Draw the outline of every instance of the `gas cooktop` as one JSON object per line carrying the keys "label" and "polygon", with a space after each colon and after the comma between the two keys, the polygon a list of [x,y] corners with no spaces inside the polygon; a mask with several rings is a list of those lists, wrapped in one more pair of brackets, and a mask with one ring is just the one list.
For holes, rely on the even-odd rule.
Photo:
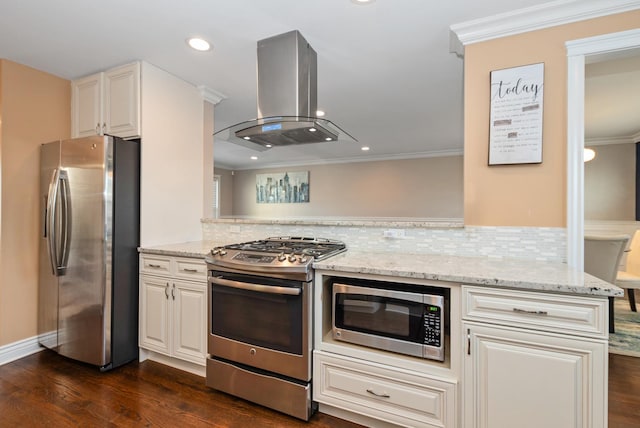
{"label": "gas cooktop", "polygon": [[311,274],[312,270],[311,266],[314,261],[322,260],[342,252],[346,251],[346,245],[341,241],[323,238],[307,237],[278,236],[265,239],[234,244],[213,248],[210,253],[205,259],[211,269],[229,268],[237,272],[242,271],[263,274],[272,274],[277,273],[281,276],[287,272]]}
{"label": "gas cooktop", "polygon": [[227,245],[221,248],[228,250],[234,250],[260,252],[275,253],[279,253],[287,255],[307,256],[316,260],[320,260],[342,252],[346,250],[346,246],[343,242],[324,238],[279,236],[281,237],[271,237],[263,240],[259,240],[236,244]]}

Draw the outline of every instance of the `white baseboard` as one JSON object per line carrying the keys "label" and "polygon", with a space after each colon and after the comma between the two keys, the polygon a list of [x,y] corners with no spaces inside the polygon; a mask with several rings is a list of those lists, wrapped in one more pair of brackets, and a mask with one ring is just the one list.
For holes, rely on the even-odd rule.
{"label": "white baseboard", "polygon": [[174,368],[194,374],[201,377],[206,377],[206,366],[204,365],[197,364],[179,359],[170,357],[156,352],[139,348],[141,352],[140,355],[140,362],[148,359]]}
{"label": "white baseboard", "polygon": [[0,347],[0,366],[38,352],[45,349],[38,344],[38,335],[33,337],[8,344]]}

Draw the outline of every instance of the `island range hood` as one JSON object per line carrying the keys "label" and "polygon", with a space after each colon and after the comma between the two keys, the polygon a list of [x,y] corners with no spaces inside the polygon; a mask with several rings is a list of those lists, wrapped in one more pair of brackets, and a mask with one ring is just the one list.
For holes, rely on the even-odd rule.
{"label": "island range hood", "polygon": [[226,141],[259,151],[264,151],[273,147],[341,141],[356,142],[354,138],[329,120],[316,117],[317,103],[317,55],[298,30],[289,32],[258,41],[257,46],[257,96],[258,118],[242,122],[214,133],[215,139]]}

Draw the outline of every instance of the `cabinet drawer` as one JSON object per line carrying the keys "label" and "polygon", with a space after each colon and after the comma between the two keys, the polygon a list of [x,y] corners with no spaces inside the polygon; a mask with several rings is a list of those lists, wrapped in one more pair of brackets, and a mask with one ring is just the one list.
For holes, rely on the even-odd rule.
{"label": "cabinet drawer", "polygon": [[198,259],[184,259],[177,258],[175,261],[175,276],[182,278],[189,279],[206,282],[207,274],[207,268],[204,260]]}
{"label": "cabinet drawer", "polygon": [[456,381],[449,382],[406,371],[397,370],[377,364],[364,362],[347,357],[330,354],[320,351],[314,351],[314,399],[318,402],[403,426],[420,427],[444,427],[455,426],[455,409]]}
{"label": "cabinet drawer", "polygon": [[148,255],[141,255],[140,271],[144,273],[156,274],[161,275],[171,275],[171,257]]}
{"label": "cabinet drawer", "polygon": [[462,311],[464,319],[546,331],[581,335],[595,337],[607,337],[606,324],[608,313],[608,302],[606,297],[599,299],[521,291],[468,286],[462,286]]}

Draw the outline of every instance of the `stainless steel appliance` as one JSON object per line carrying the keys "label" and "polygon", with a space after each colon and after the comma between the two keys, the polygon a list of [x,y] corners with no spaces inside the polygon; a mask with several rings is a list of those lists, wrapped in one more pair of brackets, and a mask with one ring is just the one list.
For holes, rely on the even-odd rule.
{"label": "stainless steel appliance", "polygon": [[335,240],[301,237],[274,237],[266,239],[214,248],[207,258],[209,291],[208,298],[208,351],[206,384],[213,388],[257,403],[305,420],[315,411],[311,396],[313,261],[323,259],[346,250],[345,244]]}
{"label": "stainless steel appliance", "polygon": [[40,218],[38,324],[38,335],[40,344],[67,357],[97,366],[102,370],[107,370],[137,358],[138,289],[137,285],[138,265],[137,248],[139,244],[139,178],[140,148],[139,141],[127,141],[108,136],[91,137],[51,142],[41,146],[40,193]]}
{"label": "stainless steel appliance", "polygon": [[357,142],[354,138],[328,119],[316,117],[317,107],[317,54],[297,29],[289,32],[257,41],[257,98],[258,118],[245,121],[218,131],[214,134],[217,141],[225,141],[243,146],[258,151],[266,151],[273,147],[315,143],[340,142]]}
{"label": "stainless steel appliance", "polygon": [[444,288],[414,286],[380,281],[364,281],[345,278],[335,278],[332,284],[332,333],[334,339],[403,354],[441,361],[445,360],[445,325],[448,325],[448,290]]}

